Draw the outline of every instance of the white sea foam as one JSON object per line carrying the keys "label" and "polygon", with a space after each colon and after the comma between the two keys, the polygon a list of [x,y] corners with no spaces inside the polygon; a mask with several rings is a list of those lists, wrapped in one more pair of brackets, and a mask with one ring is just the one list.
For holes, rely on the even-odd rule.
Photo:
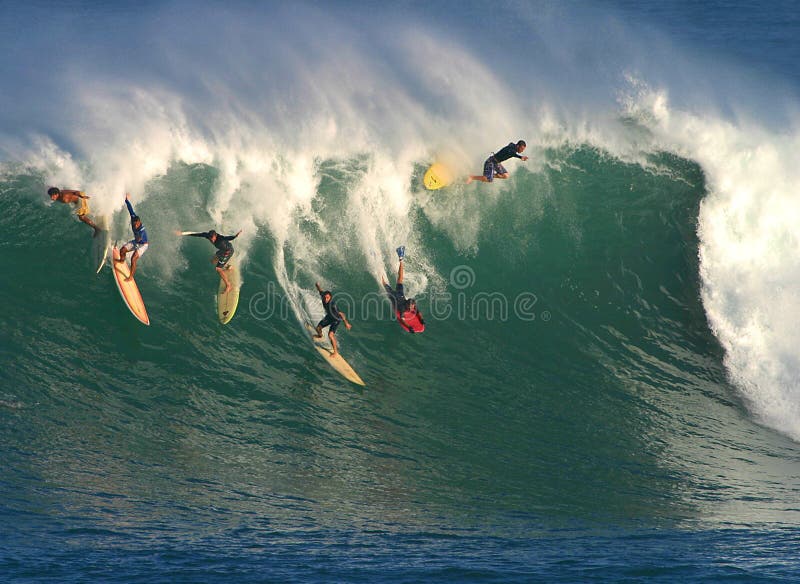
{"label": "white sea foam", "polygon": [[[463,250],[476,251],[482,216],[503,195],[502,185],[459,186],[440,200],[414,190],[414,166],[445,156],[460,173],[477,172],[489,151],[519,137],[529,140],[529,170],[542,163],[541,147],[586,142],[627,160],[644,162],[648,153],[665,149],[699,162],[707,177],[709,193],[701,208],[699,223],[702,293],[711,326],[724,347],[730,375],[762,421],[800,440],[800,334],[794,323],[800,313],[800,241],[795,232],[800,218],[798,134],[776,93],[766,103],[754,76],[747,81],[729,64],[692,59],[664,39],[636,33],[613,19],[598,20],[598,14],[549,5],[512,4],[513,27],[493,32],[480,24],[430,24],[418,14],[404,15],[394,9],[350,12],[294,4],[292,9],[242,3],[239,7],[177,2],[162,10],[123,15],[127,26],[119,43],[111,43],[103,27],[63,30],[51,13],[41,36],[45,44],[27,58],[59,91],[26,94],[15,88],[18,103],[9,115],[31,120],[31,127],[3,137],[5,155],[42,169],[49,183],[81,188],[95,195],[95,208],[103,213],[121,209],[123,192],[132,191],[137,204],[154,194],[147,189],[176,162],[210,164],[220,172],[213,198],[204,202],[207,223],[246,231],[239,248],[245,256],[260,225],[267,228],[275,243],[274,268],[300,319],[317,309],[312,280],[338,283],[324,261],[354,241],[361,264],[376,277],[394,269],[394,246],[409,246],[411,292],[422,292],[436,273],[412,220],[416,205]],[[347,178],[346,198],[333,214],[320,193],[321,165],[334,161]],[[178,242],[164,242],[174,228],[211,226],[174,224],[189,216],[174,212],[147,218],[162,249],[178,251]],[[620,123],[620,108],[647,130],[638,134]],[[178,209],[198,204],[201,199],[185,193],[173,206]],[[78,37],[79,48],[66,41]]]}

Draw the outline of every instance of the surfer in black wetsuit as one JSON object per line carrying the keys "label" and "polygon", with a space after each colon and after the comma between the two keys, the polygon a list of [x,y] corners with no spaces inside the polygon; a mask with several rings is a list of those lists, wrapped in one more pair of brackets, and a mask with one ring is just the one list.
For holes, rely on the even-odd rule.
{"label": "surfer in black wetsuit", "polygon": [[405,248],[404,246],[399,246],[396,251],[399,259],[399,265],[396,288],[392,289],[382,276],[382,283],[391,301],[399,323],[405,330],[411,333],[420,332],[424,332],[424,321],[414,298],[407,299],[404,294],[404,287],[403,283],[404,271],[403,263]]}
{"label": "surfer in black wetsuit", "polygon": [[352,328],[351,324],[347,321],[345,313],[338,309],[336,304],[333,300],[331,292],[327,290],[323,290],[318,282],[314,284],[320,295],[325,312],[325,316],[315,327],[316,333],[313,337],[318,339],[322,338],[322,329],[329,326],[328,336],[331,342],[333,350],[331,356],[338,355],[338,346],[335,336],[335,332],[338,327],[340,322],[344,322],[347,330]]}
{"label": "surfer in black wetsuit", "polygon": [[489,157],[485,160],[483,175],[470,175],[465,183],[470,184],[474,179],[483,182],[492,182],[495,178],[506,179],[509,177],[509,173],[501,163],[511,158],[518,158],[523,161],[527,161],[529,157],[520,155],[526,148],[526,141],[520,140],[515,144],[512,142]]}
{"label": "surfer in black wetsuit", "polygon": [[231,267],[227,265],[234,252],[234,247],[230,242],[241,234],[242,230],[231,236],[226,236],[219,234],[213,230],[206,232],[192,233],[178,232],[178,234],[187,236],[202,237],[208,239],[218,250],[211,259],[212,262],[216,262],[215,268],[226,286],[225,292],[231,291],[231,285],[226,273]]}

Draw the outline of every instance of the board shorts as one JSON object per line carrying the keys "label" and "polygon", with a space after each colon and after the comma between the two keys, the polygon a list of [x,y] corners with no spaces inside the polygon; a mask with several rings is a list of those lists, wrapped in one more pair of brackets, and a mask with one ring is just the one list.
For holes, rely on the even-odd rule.
{"label": "board shorts", "polygon": [[500,174],[505,174],[508,172],[505,168],[501,163],[497,162],[493,155],[485,160],[484,167],[483,176],[490,182],[492,182],[495,175]]}
{"label": "board shorts", "polygon": [[75,213],[79,217],[83,217],[89,215],[90,211],[88,201],[89,200],[81,198],[79,206]]}
{"label": "board shorts", "polygon": [[149,247],[149,243],[137,244],[132,240],[124,245],[122,249],[126,250],[126,252],[137,251],[140,258],[142,257]]}
{"label": "board shorts", "polygon": [[226,265],[232,256],[235,251],[232,250],[228,252],[218,251],[216,254],[217,261],[216,268],[224,269]]}
{"label": "board shorts", "polygon": [[338,327],[341,320],[337,319],[331,315],[327,315],[318,323],[317,327],[322,328],[326,328],[324,327],[330,326],[329,332],[334,333]]}
{"label": "board shorts", "polygon": [[392,305],[395,311],[403,312],[407,306],[408,302],[404,294],[404,285],[399,282],[394,290],[389,285],[384,285],[386,291],[392,302]]}

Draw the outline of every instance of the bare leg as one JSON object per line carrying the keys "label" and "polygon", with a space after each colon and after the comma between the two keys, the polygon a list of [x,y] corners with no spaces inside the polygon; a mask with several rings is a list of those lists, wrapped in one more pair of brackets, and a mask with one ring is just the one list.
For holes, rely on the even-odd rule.
{"label": "bare leg", "polygon": [[331,356],[334,356],[338,354],[338,345],[335,336],[334,332],[330,331],[329,330],[328,336],[331,342],[333,349]]}
{"label": "bare leg", "polygon": [[403,284],[404,266],[403,267],[404,262],[400,260],[399,265],[397,281],[398,284]]}
{"label": "bare leg", "polygon": [[119,251],[120,255],[119,259],[115,260],[118,262],[124,262],[127,254],[127,249],[123,246]]}
{"label": "bare leg", "polygon": [[225,293],[229,292],[232,286],[231,285],[227,275],[225,273],[225,269],[218,267],[217,266],[216,270],[219,274],[221,278],[224,282],[226,286]]}
{"label": "bare leg", "polygon": [[487,182],[489,182],[487,178],[485,176],[481,175],[469,175],[467,179],[466,184],[469,184],[474,181]]}
{"label": "bare leg", "polygon": [[96,237],[100,231],[100,230],[91,220],[87,215],[82,215],[84,216],[79,216],[79,220],[85,223],[94,229],[93,237]]}
{"label": "bare leg", "polygon": [[132,280],[136,271],[137,262],[139,257],[138,251],[134,251],[134,252],[131,259],[131,271],[130,275],[126,278],[126,282]]}
{"label": "bare leg", "polygon": [[315,328],[317,334],[313,336],[315,337],[313,338],[318,338],[316,339],[322,338],[322,327],[318,325]]}

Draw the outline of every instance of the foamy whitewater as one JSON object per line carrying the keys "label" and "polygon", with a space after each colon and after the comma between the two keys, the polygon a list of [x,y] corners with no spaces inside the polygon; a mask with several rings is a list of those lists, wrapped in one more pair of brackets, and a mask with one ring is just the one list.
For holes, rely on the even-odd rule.
{"label": "foamy whitewater", "polygon": [[[544,164],[543,148],[584,143],[621,159],[646,164],[646,155],[664,150],[698,162],[706,175],[708,191],[698,222],[704,301],[712,329],[723,345],[730,374],[758,420],[800,440],[798,333],[794,321],[800,313],[797,223],[800,204],[796,198],[798,133],[789,94],[773,79],[756,80],[777,88],[767,96],[737,96],[739,74],[733,64],[686,56],[657,36],[638,35],[613,18],[588,11],[567,31],[553,25],[560,8],[510,5],[512,52],[473,42],[476,29],[459,23],[444,33],[418,16],[378,10],[354,11],[301,4],[289,8],[240,5],[226,6],[178,3],[140,14],[123,10],[98,21],[75,21],[70,28],[59,27],[51,9],[25,8],[44,25],[27,59],[50,56],[36,74],[45,88],[30,95],[19,85],[11,92],[20,100],[2,115],[7,129],[13,120],[37,118],[37,124],[6,135],[2,145],[7,159],[41,171],[52,184],[79,186],[93,195],[97,212],[119,211],[126,190],[139,202],[152,194],[152,182],[177,162],[214,166],[220,176],[211,196],[172,203],[149,226],[166,250],[157,265],[166,278],[177,264],[166,258],[179,254],[179,242],[163,236],[176,227],[199,228],[209,221],[229,229],[244,228],[240,249],[244,255],[261,224],[275,240],[275,263],[280,284],[295,300],[302,296],[297,273],[286,272],[284,250],[302,259],[301,273],[323,279],[325,259],[355,247],[376,281],[389,268],[397,241],[415,249],[413,285],[421,293],[436,275],[407,217],[417,194],[410,183],[416,166],[438,156],[449,158],[460,172],[479,165],[490,148],[524,136],[529,142],[529,172]],[[446,207],[422,193],[420,200],[431,221],[447,229],[457,247],[474,252],[482,214],[503,196],[500,188],[479,198]],[[346,211],[326,216],[312,205],[326,168],[322,161],[338,161],[337,177],[357,185],[344,193]],[[96,41],[124,21],[126,25],[118,44],[109,49]],[[602,46],[593,46],[587,30],[599,24],[613,32]],[[312,239],[301,227],[306,222],[314,223],[325,237]],[[200,205],[206,216],[195,225],[186,210]],[[592,55],[583,63],[574,54]]]}

